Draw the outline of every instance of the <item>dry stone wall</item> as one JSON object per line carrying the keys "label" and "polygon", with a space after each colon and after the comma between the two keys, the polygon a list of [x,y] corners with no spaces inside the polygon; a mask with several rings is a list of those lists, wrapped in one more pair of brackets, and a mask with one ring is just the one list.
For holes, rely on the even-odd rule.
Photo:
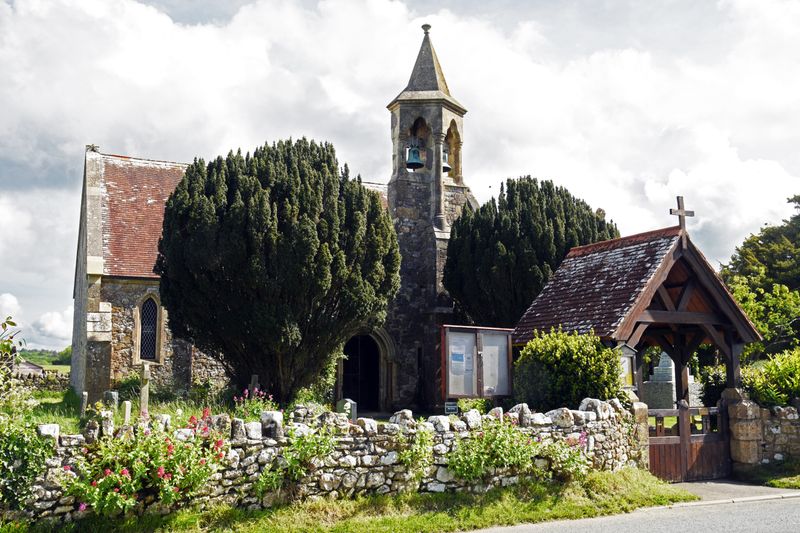
{"label": "dry stone wall", "polygon": [[[285,435],[292,429],[295,433],[311,431],[316,427],[331,426],[337,433],[333,452],[314,461],[307,475],[293,486],[293,497],[308,500],[323,498],[350,498],[358,495],[391,494],[407,491],[432,492],[457,491],[485,491],[492,487],[510,485],[519,482],[519,475],[510,471],[496,471],[478,483],[468,483],[457,478],[448,468],[448,456],[459,440],[473,438],[491,417],[501,417],[517,426],[516,430],[542,441],[565,441],[580,448],[595,469],[614,470],[630,465],[646,466],[647,432],[641,435],[641,423],[616,400],[609,403],[588,399],[576,411],[564,408],[545,413],[532,413],[525,404],[518,405],[505,414],[498,408],[483,417],[474,409],[458,417],[433,416],[424,422],[415,421],[410,410],[399,411],[386,423],[379,424],[374,419],[360,418],[356,424],[349,423],[345,415],[328,412],[315,416],[301,406],[290,414],[288,424],[283,426],[283,412],[264,412],[261,421],[247,421],[222,415],[212,416],[212,424],[219,431],[230,436],[228,452],[222,467],[193,502],[202,506],[211,501],[255,509],[273,505],[282,493],[272,493],[262,497],[256,495],[254,487],[263,469],[282,454],[289,441]],[[58,481],[66,465],[75,466],[87,443],[97,437],[97,429],[86,435],[59,435],[58,425],[40,425],[39,432],[54,439],[58,444],[55,455],[47,461],[47,472],[38,479],[33,489],[34,498],[28,503],[25,514],[31,517],[65,521],[76,519],[91,511],[80,511],[74,497],[64,495]],[[409,446],[414,434],[421,430],[430,431],[433,437],[433,464],[419,475],[400,461],[400,453]],[[162,511],[152,497],[142,501],[138,510]],[[168,428],[181,440],[193,438],[193,430]],[[169,424],[168,417],[156,416],[154,423]],[[114,435],[113,427],[104,426],[102,431]],[[126,432],[122,427],[117,436]]]}
{"label": "dry stone wall", "polygon": [[743,400],[728,406],[731,437],[731,455],[735,469],[745,469],[756,465],[791,459],[800,459],[800,416],[796,407],[774,407],[770,409],[764,408],[749,400]]}

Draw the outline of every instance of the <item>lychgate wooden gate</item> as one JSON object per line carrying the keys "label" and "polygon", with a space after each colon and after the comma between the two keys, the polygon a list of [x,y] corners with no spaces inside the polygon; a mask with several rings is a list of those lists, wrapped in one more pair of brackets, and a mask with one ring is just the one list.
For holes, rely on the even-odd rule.
{"label": "lychgate wooden gate", "polygon": [[673,482],[715,479],[727,477],[731,470],[728,424],[725,409],[700,407],[691,409],[685,402],[679,402],[679,409],[653,409],[648,411],[650,423],[649,453],[650,457],[650,471],[659,478]]}

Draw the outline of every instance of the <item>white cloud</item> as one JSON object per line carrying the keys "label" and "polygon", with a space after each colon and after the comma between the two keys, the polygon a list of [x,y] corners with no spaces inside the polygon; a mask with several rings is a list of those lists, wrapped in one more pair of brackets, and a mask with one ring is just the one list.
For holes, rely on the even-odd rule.
{"label": "white cloud", "polygon": [[[209,157],[239,146],[249,150],[266,140],[303,135],[332,142],[353,171],[371,180],[389,180],[391,157],[388,102],[405,86],[421,39],[420,23],[431,22],[433,40],[453,94],[470,110],[465,121],[464,167],[466,181],[482,201],[497,192],[500,179],[527,174],[552,179],[608,213],[626,234],[676,223],[667,213],[679,193],[698,216],[688,222],[694,238],[713,260],[726,260],[737,243],[766,222],[777,222],[791,212],[783,199],[799,192],[800,146],[800,4],[778,1],[726,1],[718,4],[676,3],[666,10],[649,3],[604,3],[602,7],[559,9],[517,7],[515,17],[476,16],[495,7],[460,2],[450,11],[419,2],[411,6],[388,0],[259,1],[211,18],[223,21],[196,25],[176,23],[158,9],[128,0],[23,0],[0,4],[0,216],[0,292],[14,293],[41,332],[48,331],[42,318],[53,309],[63,309],[71,296],[84,144],[97,142],[103,151],[185,161],[198,155]],[[186,8],[178,0],[160,4]]]}
{"label": "white cloud", "polygon": [[17,316],[21,309],[17,298],[13,294],[7,293],[2,293],[0,296],[0,320],[4,320],[5,318],[10,316],[13,318]]}
{"label": "white cloud", "polygon": [[62,312],[47,312],[43,314],[33,323],[32,328],[38,338],[37,340],[41,343],[42,341],[54,343],[60,342],[62,347],[70,342],[72,331],[73,307],[71,304]]}

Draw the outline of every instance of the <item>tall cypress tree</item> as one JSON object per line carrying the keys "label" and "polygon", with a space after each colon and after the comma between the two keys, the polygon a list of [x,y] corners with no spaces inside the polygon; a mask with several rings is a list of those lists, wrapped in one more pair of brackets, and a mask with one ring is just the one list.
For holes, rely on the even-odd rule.
{"label": "tall cypress tree", "polygon": [[493,198],[475,211],[465,209],[452,228],[444,271],[444,285],[460,311],[472,322],[483,325],[513,327],[547,282],[551,275],[572,247],[617,237],[619,233],[614,223],[606,221],[603,210],[592,211],[589,205],[573,196],[564,187],[556,187],[552,181],[539,181],[528,176],[518,179],[508,179],[497,200]]}
{"label": "tall cypress tree", "polygon": [[340,172],[333,146],[304,140],[282,142],[257,148],[252,155],[231,152],[208,163],[196,159],[167,202],[157,264],[162,301],[169,313],[170,327],[176,336],[192,341],[197,347],[224,362],[239,384],[246,384],[253,373],[281,401],[288,401],[298,389],[313,383],[336,348],[361,329],[383,322],[388,304],[399,288],[399,249],[393,225],[377,194],[349,177],[347,165]]}

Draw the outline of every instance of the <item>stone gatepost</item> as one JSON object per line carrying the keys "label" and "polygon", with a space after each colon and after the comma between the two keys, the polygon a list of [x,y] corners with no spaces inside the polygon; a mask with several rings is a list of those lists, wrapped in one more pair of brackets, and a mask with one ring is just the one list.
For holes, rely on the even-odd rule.
{"label": "stone gatepost", "polygon": [[634,417],[635,438],[638,441],[639,455],[637,463],[639,468],[649,469],[649,435],[648,412],[648,406],[642,402],[634,402],[631,407],[631,411]]}
{"label": "stone gatepost", "polygon": [[730,448],[733,472],[746,470],[760,463],[762,434],[761,427],[761,410],[758,404],[749,400],[741,390],[728,388],[723,392],[721,405],[727,405],[730,431]]}

